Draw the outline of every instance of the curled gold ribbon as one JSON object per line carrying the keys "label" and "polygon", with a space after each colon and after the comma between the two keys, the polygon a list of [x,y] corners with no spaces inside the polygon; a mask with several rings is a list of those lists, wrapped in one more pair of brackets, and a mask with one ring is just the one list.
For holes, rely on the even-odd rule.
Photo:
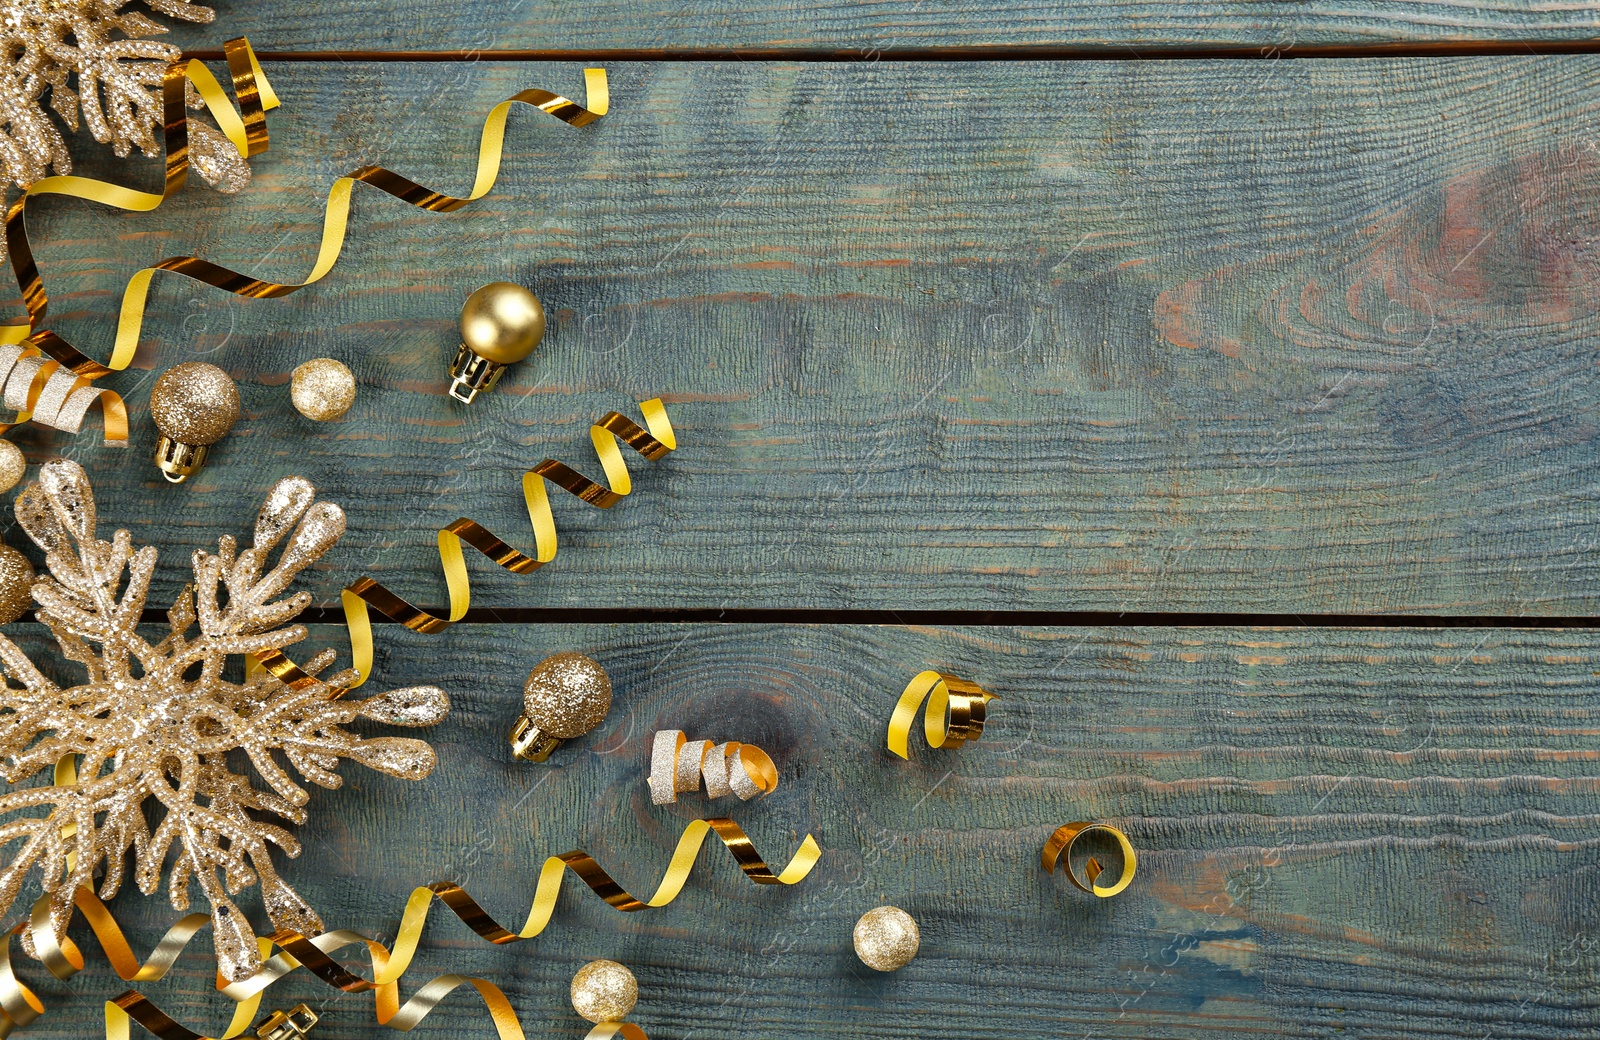
{"label": "curled gold ribbon", "polygon": [[[124,287],[112,355],[104,365],[92,359],[51,331],[40,327],[49,303],[27,238],[24,215],[26,199],[39,194],[68,195],[131,211],[152,211],[184,185],[188,166],[188,136],[184,81],[192,82],[221,128],[246,159],[269,148],[264,112],[280,103],[248,44],[242,37],[224,46],[241,112],[236,114],[218,82],[198,60],[171,63],[163,77],[164,137],[167,154],[165,187],[160,194],[142,192],[106,182],[72,176],[42,178],[13,202],[6,215],[6,242],[29,318],[26,324],[0,326],[0,344],[24,344],[31,356],[46,355],[58,367],[38,371],[32,396],[55,407],[52,416],[68,421],[88,408],[83,391],[97,396],[106,412],[106,443],[127,441],[126,411],[118,395],[90,388],[91,381],[129,366],[138,344],[149,287],[156,271],[174,272],[238,296],[253,298],[282,298],[319,281],[335,267],[348,227],[351,194],[356,183],[365,183],[418,208],[434,212],[452,212],[486,195],[495,185],[501,164],[506,122],[513,104],[528,104],[576,128],[602,117],[610,106],[605,69],[584,69],[588,107],[543,89],[522,90],[491,109],[482,126],[474,185],[467,196],[459,198],[436,192],[378,165],[365,166],[337,179],[329,190],[319,251],[311,272],[299,283],[278,283],[252,277],[193,256],[170,257],[135,273]],[[44,423],[48,416],[35,407],[31,418]]]}
{"label": "curled gold ribbon", "polygon": [[953,749],[980,737],[984,726],[987,702],[997,697],[975,683],[931,670],[914,675],[901,695],[892,714],[887,733],[887,748],[903,759],[909,759],[908,738],[918,708],[927,697],[924,725],[925,736],[931,748],[937,749],[949,744]]}
{"label": "curled gold ribbon", "polygon": [[[516,574],[528,574],[554,559],[557,551],[557,534],[545,481],[600,509],[609,509],[631,492],[631,479],[618,443],[624,444],[648,460],[658,460],[678,445],[663,402],[654,398],[639,404],[648,431],[617,412],[609,412],[590,428],[590,436],[610,487],[597,483],[560,462],[548,458],[523,474],[522,489],[536,547],[534,557],[521,553],[470,518],[460,518],[437,532],[438,550],[447,585],[450,607],[449,616],[441,618],[409,603],[370,577],[364,576],[341,592],[357,677],[352,689],[370,678],[374,652],[368,606],[417,633],[433,634],[461,620],[470,606],[470,585],[462,548],[463,541],[501,567]],[[302,672],[279,653],[261,663],[277,677],[291,683],[301,681]]]}
{"label": "curled gold ribbon", "polygon": [[[1124,833],[1112,825],[1078,820],[1058,828],[1047,841],[1041,852],[1041,869],[1052,874],[1060,861],[1070,881],[1081,890],[1103,898],[1114,896],[1125,890],[1133,879],[1137,865],[1137,854]],[[1102,886],[1097,881],[1103,873],[1103,866],[1093,857],[1088,858],[1083,872],[1087,875],[1087,884],[1079,875],[1071,860],[1072,849],[1078,838],[1084,834],[1097,832],[1109,834],[1119,845],[1123,859],[1122,873],[1114,885]]]}
{"label": "curled gold ribbon", "polygon": [[[451,973],[432,979],[401,1006],[398,985],[420,945],[429,910],[437,899],[480,937],[499,946],[537,937],[551,921],[566,872],[570,870],[609,905],[625,913],[666,906],[682,891],[707,836],[715,833],[753,883],[794,885],[807,876],[820,858],[820,848],[809,834],[783,870],[774,873],[739,826],[726,818],[690,821],[653,896],[643,901],[627,892],[588,853],[577,850],[545,859],[529,914],[517,933],[503,928],[459,884],[439,882],[414,890],[405,908],[393,950],[352,930],[335,930],[309,938],[286,929],[260,941],[264,959],[274,945],[280,949],[253,978],[226,986],[219,975],[217,990],[238,1004],[228,1027],[215,1040],[232,1040],[253,1022],[264,989],[301,966],[328,985],[348,993],[373,991],[377,1022],[403,1032],[414,1028],[451,992],[469,984],[483,999],[501,1040],[525,1040],[521,1025],[503,992],[485,980]],[[49,896],[36,902],[31,921],[8,933],[0,950],[0,1039],[45,1011],[37,996],[17,979],[10,962],[10,936],[28,928],[42,963],[59,978],[66,979],[84,967],[83,955],[69,939],[57,945],[49,915]],[[147,961],[140,965],[109,910],[90,889],[77,889],[74,904],[83,912],[113,967],[125,981],[151,982],[164,976],[191,938],[210,921],[206,914],[190,914],[168,931]],[[162,1040],[214,1040],[176,1023],[140,992],[131,989],[106,1005],[106,1040],[129,1040],[129,1022],[136,1022]],[[371,979],[351,972],[329,955],[353,944],[365,946],[373,969]],[[641,1029],[628,1023],[609,1022],[591,1029],[587,1040],[647,1040]]]}
{"label": "curled gold ribbon", "polygon": [[[17,925],[0,944],[0,1039],[9,1036],[13,1030],[28,1025],[46,1010],[35,994],[16,977],[11,961],[11,936],[30,930],[38,958],[56,978],[66,980],[85,967],[85,957],[69,937],[57,943],[49,915],[49,896],[37,900],[27,923]],[[140,962],[108,908],[89,888],[79,888],[74,894],[74,905],[84,914],[114,971],[126,982],[153,982],[165,976],[194,935],[211,922],[208,914],[189,913],[170,928],[144,962]],[[262,997],[258,993],[238,1002],[231,1020],[222,1037],[227,1038],[239,1035],[253,1023]],[[126,1038],[126,1028],[119,1035],[112,1030],[112,1015],[107,1007],[107,1040]],[[271,952],[271,940],[260,939],[260,950],[263,958]],[[157,1035],[192,1036],[186,1030],[179,1034],[161,1033]],[[217,984],[220,989],[224,982],[219,974]]]}
{"label": "curled gold ribbon", "polygon": [[[189,165],[186,82],[191,84],[241,157],[250,158],[268,149],[265,111],[280,104],[246,39],[240,38],[226,42],[225,53],[240,111],[236,113],[222,86],[200,60],[174,61],[164,70],[162,88],[166,180],[161,193],[149,193],[98,180],[71,175],[42,178],[26,188],[10,206],[5,219],[6,244],[28,315],[28,322],[0,326],[0,379],[6,407],[19,412],[11,422],[0,424],[0,433],[27,420],[76,433],[91,406],[101,404],[106,445],[125,445],[128,435],[127,410],[119,394],[90,385],[99,377],[127,367],[136,348],[144,294],[143,285],[127,348],[116,353],[108,367],[91,360],[52,331],[40,327],[49,303],[26,233],[25,209],[28,198],[48,194],[73,196],[130,211],[151,212],[184,186]],[[125,289],[123,322],[129,308]],[[141,272],[147,286],[149,273]]]}
{"label": "curled gold ribbon", "polygon": [[687,741],[682,730],[662,730],[654,734],[648,783],[654,805],[674,804],[679,793],[695,791],[704,779],[708,798],[716,798],[734,794],[745,802],[769,794],[778,786],[778,771],[770,756],[754,745],[732,741],[714,745],[708,740]]}

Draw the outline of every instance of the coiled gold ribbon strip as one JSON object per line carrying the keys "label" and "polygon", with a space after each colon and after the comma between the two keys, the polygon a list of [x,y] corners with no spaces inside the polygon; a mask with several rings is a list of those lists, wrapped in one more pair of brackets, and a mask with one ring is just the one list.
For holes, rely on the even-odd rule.
{"label": "coiled gold ribbon strip", "polygon": [[769,755],[754,745],[734,741],[715,745],[709,740],[687,741],[682,730],[662,730],[654,734],[648,783],[653,803],[659,805],[675,803],[679,793],[696,791],[704,778],[708,799],[734,794],[745,802],[769,794],[778,786],[779,772]]}
{"label": "coiled gold ribbon strip", "polygon": [[997,697],[974,683],[949,675],[929,670],[914,676],[901,695],[892,714],[887,733],[887,748],[903,759],[909,759],[908,744],[909,733],[917,711],[924,698],[928,699],[924,720],[925,735],[930,747],[937,749],[949,744],[953,749],[980,737],[984,726],[987,702]]}
{"label": "coiled gold ribbon strip", "polygon": [[[639,404],[648,431],[617,412],[609,412],[590,428],[590,435],[610,487],[603,486],[559,462],[548,458],[523,474],[522,488],[536,547],[535,556],[525,556],[470,518],[460,518],[438,531],[437,544],[451,605],[448,617],[440,618],[407,602],[370,577],[363,577],[342,592],[342,601],[352,646],[353,666],[360,674],[351,689],[370,678],[374,652],[368,606],[412,630],[432,635],[461,620],[470,606],[470,585],[462,548],[463,541],[501,567],[518,574],[528,574],[554,559],[557,551],[557,533],[545,484],[547,480],[579,499],[606,510],[631,493],[631,478],[618,444],[623,443],[649,461],[659,459],[678,445],[662,400],[652,399]],[[279,653],[261,663],[284,682],[297,683],[304,674]]]}
{"label": "coiled gold ribbon strip", "polygon": [[[1103,898],[1114,896],[1125,890],[1133,879],[1137,865],[1137,855],[1129,840],[1118,828],[1108,824],[1080,821],[1059,827],[1047,841],[1041,852],[1041,869],[1053,874],[1059,860],[1073,885],[1081,890]],[[1093,856],[1087,860],[1084,871],[1087,875],[1087,884],[1080,877],[1071,860],[1071,848],[1082,835],[1096,832],[1110,834],[1119,845],[1123,859],[1121,875],[1113,886],[1102,886],[1097,883],[1103,872],[1102,865]]]}
{"label": "coiled gold ribbon strip", "polygon": [[[160,194],[142,192],[106,182],[72,176],[44,178],[36,182],[14,202],[6,214],[6,243],[30,319],[26,325],[0,326],[0,344],[19,344],[50,359],[33,374],[37,401],[53,405],[59,396],[65,403],[55,408],[55,416],[68,420],[88,409],[79,392],[97,394],[106,413],[106,443],[127,441],[126,409],[117,394],[89,388],[90,381],[127,367],[136,352],[150,283],[156,271],[171,271],[245,298],[280,298],[318,282],[332,270],[340,254],[348,226],[350,199],[355,183],[365,183],[418,208],[434,212],[452,212],[488,194],[496,182],[502,158],[506,120],[513,104],[528,104],[578,128],[606,114],[610,103],[605,69],[584,69],[588,108],[541,88],[522,90],[494,107],[483,122],[474,186],[467,196],[459,198],[436,192],[377,165],[367,165],[336,180],[329,191],[318,255],[312,271],[299,283],[277,283],[255,278],[192,256],[170,257],[137,272],[124,288],[112,356],[105,365],[93,360],[50,330],[40,328],[49,303],[27,239],[24,216],[26,199],[41,194],[69,195],[126,210],[152,211],[184,185],[188,166],[188,138],[184,80],[191,81],[231,142],[247,158],[269,148],[264,112],[280,103],[245,39],[228,41],[225,50],[241,112],[236,115],[220,85],[198,60],[172,63],[163,77],[164,137],[167,154],[165,187]],[[44,423],[48,417],[36,405],[30,417]],[[50,378],[71,379],[51,391]]]}
{"label": "coiled gold ribbon strip", "polygon": [[[336,930],[309,938],[287,930],[261,941],[263,958],[273,945],[280,949],[253,978],[227,986],[219,976],[217,990],[239,1004],[229,1025],[215,1040],[231,1040],[253,1022],[264,989],[301,966],[327,984],[348,993],[374,991],[377,1022],[402,1032],[411,1030],[454,990],[470,984],[484,1000],[501,1040],[526,1040],[520,1024],[502,990],[485,980],[456,974],[441,975],[424,985],[402,1006],[397,984],[413,962],[433,901],[440,901],[480,937],[499,946],[537,937],[551,921],[566,872],[570,870],[609,905],[623,913],[666,906],[681,893],[708,834],[717,835],[748,878],[758,884],[796,884],[810,873],[822,851],[808,834],[786,867],[774,873],[739,826],[727,818],[690,821],[652,898],[643,901],[626,892],[591,856],[580,850],[549,857],[543,864],[528,917],[518,933],[502,928],[462,887],[446,881],[415,889],[406,905],[393,950],[352,930]],[[17,979],[10,963],[10,935],[29,928],[41,961],[54,975],[65,980],[85,966],[82,954],[69,939],[57,945],[49,915],[49,896],[36,902],[30,923],[9,933],[0,948],[0,1039],[44,1013],[41,1001]],[[207,914],[189,914],[172,927],[143,965],[138,962],[111,913],[91,890],[80,888],[74,899],[121,979],[142,982],[161,979],[194,934],[210,922]],[[130,1020],[164,1040],[212,1040],[175,1023],[143,994],[131,989],[106,1005],[106,1040],[128,1040]],[[371,979],[350,972],[329,955],[352,944],[366,946],[372,968]],[[631,1023],[602,1023],[588,1034],[589,1040],[646,1040],[644,1033]]]}
{"label": "coiled gold ribbon strip", "polygon": [[128,366],[136,346],[149,272],[140,272],[137,309],[126,337],[121,326],[128,324],[130,282],[125,294],[118,338],[119,347],[108,367],[91,360],[56,334],[40,327],[49,304],[26,233],[25,214],[27,199],[48,194],[73,196],[130,211],[151,212],[185,185],[188,166],[188,123],[185,82],[192,83],[225,135],[244,159],[268,150],[265,111],[280,104],[246,39],[241,38],[226,42],[225,53],[240,111],[236,114],[227,94],[210,71],[198,60],[172,62],[164,72],[162,85],[164,145],[166,150],[165,183],[160,194],[139,191],[103,181],[75,176],[50,176],[34,182],[10,205],[5,218],[6,245],[29,316],[27,323],[0,325],[0,378],[6,406],[19,412],[12,422],[0,424],[0,432],[27,420],[77,433],[90,406],[101,403],[107,445],[125,445],[128,435],[127,410],[119,394],[90,386],[92,380]]}

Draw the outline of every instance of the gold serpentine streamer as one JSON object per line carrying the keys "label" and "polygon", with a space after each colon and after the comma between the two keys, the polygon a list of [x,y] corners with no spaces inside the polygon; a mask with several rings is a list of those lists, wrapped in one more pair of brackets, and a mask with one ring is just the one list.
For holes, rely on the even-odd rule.
{"label": "gold serpentine streamer", "polygon": [[[521,553],[470,518],[460,518],[437,532],[438,550],[447,585],[450,607],[448,617],[438,617],[408,602],[366,575],[344,590],[341,596],[358,677],[350,689],[359,686],[371,676],[374,650],[368,606],[411,630],[426,634],[437,633],[460,621],[470,607],[470,584],[462,547],[464,542],[509,572],[528,574],[553,560],[557,551],[557,534],[545,481],[600,509],[609,509],[631,492],[631,479],[619,446],[621,442],[648,460],[655,461],[677,447],[675,434],[662,401],[654,398],[639,404],[648,431],[617,412],[609,412],[590,428],[590,435],[610,487],[597,483],[556,460],[546,459],[522,475],[522,490],[536,545],[534,557]],[[260,662],[278,678],[292,685],[310,679],[279,652]]]}
{"label": "gold serpentine streamer", "polygon": [[[21,344],[25,358],[49,357],[19,374],[0,357],[7,403],[15,399],[10,386],[27,376],[33,420],[49,424],[52,418],[78,422],[97,397],[106,413],[106,443],[127,442],[126,409],[118,395],[89,386],[96,379],[129,366],[138,344],[149,287],[156,271],[170,271],[244,298],[282,298],[319,281],[334,268],[347,234],[351,196],[356,183],[366,183],[419,209],[450,213],[486,195],[495,186],[502,159],[506,122],[513,104],[528,104],[576,128],[602,117],[609,109],[608,82],[604,68],[584,69],[587,107],[543,89],[522,90],[491,109],[482,126],[474,185],[467,196],[459,198],[436,192],[378,165],[367,165],[336,180],[329,191],[318,255],[310,273],[299,283],[278,283],[252,277],[193,256],[170,257],[137,272],[124,287],[115,340],[110,360],[100,364],[41,325],[49,302],[27,238],[24,215],[27,198],[43,194],[68,195],[139,213],[153,210],[183,186],[188,168],[188,137],[184,82],[191,81],[231,142],[246,159],[269,148],[264,112],[280,103],[247,42],[241,38],[224,46],[241,112],[236,115],[220,85],[199,60],[171,63],[163,76],[164,138],[167,153],[165,187],[159,195],[73,175],[42,178],[13,202],[6,215],[6,243],[29,316],[27,324],[0,326],[0,345]],[[42,409],[46,404],[54,410],[50,417]]]}
{"label": "gold serpentine streamer", "polygon": [[[263,958],[274,945],[280,949],[253,978],[226,986],[219,976],[217,990],[238,1004],[228,1026],[215,1040],[231,1040],[253,1023],[264,989],[301,966],[325,983],[346,993],[374,992],[377,1022],[403,1033],[415,1027],[452,991],[470,984],[484,1001],[501,1040],[526,1040],[520,1022],[502,990],[485,980],[456,974],[443,974],[424,985],[402,1006],[397,985],[416,955],[432,903],[439,900],[482,939],[501,946],[536,937],[550,924],[568,869],[618,912],[633,912],[668,905],[681,893],[707,836],[716,834],[752,883],[794,885],[808,875],[822,854],[814,838],[808,834],[786,867],[775,874],[737,823],[725,818],[690,821],[653,896],[643,901],[627,892],[588,853],[577,850],[545,859],[527,919],[517,933],[500,926],[460,885],[442,881],[414,890],[405,908],[393,950],[352,930],[336,930],[310,938],[285,930],[261,941]],[[8,933],[0,952],[0,1039],[44,1013],[42,1002],[15,976],[10,959],[10,936],[29,930],[40,960],[57,978],[66,979],[85,967],[83,955],[69,939],[57,945],[49,915],[49,896],[43,896],[35,905],[30,922]],[[90,889],[80,887],[74,897],[114,969],[125,981],[148,982],[163,977],[192,937],[210,921],[206,914],[189,914],[170,929],[144,963],[139,962],[109,910]],[[179,1025],[142,994],[131,989],[106,1004],[106,1040],[128,1040],[131,1021],[163,1040],[213,1040]],[[373,971],[370,979],[347,970],[329,955],[352,944],[366,946]],[[611,1022],[595,1026],[586,1040],[646,1040],[643,1031],[631,1024]]]}
{"label": "gold serpentine streamer", "polygon": [[925,736],[931,748],[937,749],[947,745],[957,749],[967,741],[978,739],[983,730],[988,700],[998,699],[977,684],[929,669],[914,676],[901,695],[892,714],[887,733],[887,748],[903,759],[909,759],[908,738],[918,708],[927,697],[924,725]]}

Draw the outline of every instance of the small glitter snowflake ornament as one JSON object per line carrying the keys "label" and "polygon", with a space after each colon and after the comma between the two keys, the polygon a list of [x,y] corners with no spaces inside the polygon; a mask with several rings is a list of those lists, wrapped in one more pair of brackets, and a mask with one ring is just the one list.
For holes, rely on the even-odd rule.
{"label": "small glitter snowflake ornament", "polygon": [[[117,156],[126,157],[135,145],[148,157],[159,153],[155,132],[163,118],[160,86],[165,67],[182,56],[178,47],[140,38],[167,32],[165,27],[136,11],[121,12],[128,0],[0,0],[0,162],[10,183],[25,187],[48,173],[70,174],[71,162],[62,135],[43,109],[43,95],[48,88],[50,108],[75,132],[83,122],[97,141],[111,144]],[[249,167],[225,136],[201,119],[189,119],[189,159],[207,183],[224,192],[237,192],[249,182]],[[184,21],[210,23],[215,11],[181,0],[146,0],[152,10]],[[202,107],[198,95],[187,86],[190,108]]]}
{"label": "small glitter snowflake ornament", "polygon": [[[293,690],[263,670],[240,684],[223,679],[229,655],[263,655],[305,639],[305,626],[287,624],[312,601],[306,591],[278,600],[297,575],[336,543],[346,527],[338,505],[314,501],[315,489],[301,477],[286,478],[271,490],[257,518],[253,546],[240,552],[232,537],[221,538],[217,554],[193,553],[194,578],[168,613],[171,633],[153,645],[137,632],[156,561],[155,548],[134,549],[129,533],[119,529],[109,542],[95,538],[96,510],[87,476],[75,462],[54,460],[16,502],[17,519],[30,538],[45,551],[48,570],[32,587],[38,618],[50,628],[66,658],[88,668],[88,682],[65,690],[46,678],[17,646],[0,635],[0,665],[9,681],[0,696],[0,775],[15,784],[71,755],[81,756],[76,787],[34,786],[0,794],[0,845],[14,850],[0,875],[0,915],[12,907],[29,872],[39,869],[58,937],[72,916],[72,894],[105,867],[98,893],[107,900],[120,888],[130,851],[138,887],[147,895],[159,888],[169,851],[176,849],[167,884],[172,905],[187,911],[191,883],[197,883],[211,906],[219,971],[232,982],[247,978],[261,968],[256,936],[229,895],[258,882],[272,925],[312,936],[324,928],[318,915],[274,871],[268,843],[296,857],[301,846],[286,830],[250,815],[250,810],[304,823],[308,795],[278,762],[279,754],[304,780],[331,789],[342,784],[336,770],[343,757],[405,780],[427,777],[437,762],[432,747],[418,738],[362,737],[343,728],[358,717],[406,727],[438,723],[450,708],[445,692],[430,686],[399,689],[360,701],[339,698],[356,676],[350,669]],[[232,752],[241,752],[269,787],[263,791],[229,768]],[[314,677],[332,664],[332,650],[313,657],[302,669]],[[268,554],[288,536],[285,549],[269,569]],[[11,818],[43,807],[50,815]]]}

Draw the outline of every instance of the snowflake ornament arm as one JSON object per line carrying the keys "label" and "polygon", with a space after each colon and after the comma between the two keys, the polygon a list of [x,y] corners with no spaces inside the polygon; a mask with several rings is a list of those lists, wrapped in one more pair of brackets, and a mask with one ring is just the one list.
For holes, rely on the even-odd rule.
{"label": "snowflake ornament arm", "polygon": [[[295,690],[263,671],[238,684],[223,678],[228,656],[278,651],[306,638],[305,626],[287,624],[310,604],[308,592],[282,597],[297,576],[336,543],[345,529],[339,506],[315,500],[315,489],[302,478],[286,478],[272,489],[257,519],[253,546],[240,552],[231,536],[220,540],[217,553],[194,552],[194,578],[169,611],[170,634],[154,645],[137,633],[157,558],[154,548],[135,549],[126,530],[98,540],[92,491],[81,466],[56,459],[16,502],[17,519],[45,553],[50,576],[38,579],[32,593],[64,656],[88,669],[87,683],[63,690],[43,675],[16,645],[0,635],[0,667],[9,681],[0,697],[0,774],[15,784],[69,755],[81,756],[76,787],[29,787],[0,795],[0,846],[17,848],[0,874],[0,914],[11,908],[27,875],[39,869],[58,937],[71,917],[73,892],[104,868],[99,895],[109,900],[122,884],[130,851],[137,885],[147,895],[158,889],[169,854],[176,849],[167,882],[172,905],[186,911],[193,881],[211,905],[220,973],[234,982],[261,968],[255,933],[230,895],[258,883],[272,925],[313,936],[324,928],[316,912],[277,875],[269,846],[297,857],[301,846],[287,830],[254,817],[252,811],[302,824],[309,794],[278,761],[279,754],[304,781],[331,789],[342,784],[336,768],[347,758],[396,777],[421,780],[437,763],[432,748],[421,739],[361,736],[344,728],[360,716],[395,726],[432,726],[448,713],[447,695],[431,685],[401,689],[358,701],[339,697],[356,676],[350,669],[320,679],[335,658],[332,650],[316,655],[302,669],[318,680]],[[227,756],[241,750],[269,788],[264,791],[228,768]],[[274,566],[267,557],[281,543],[286,543]],[[17,815],[42,807],[49,816]]]}
{"label": "snowflake ornament arm", "polygon": [[[180,48],[143,38],[167,32],[163,25],[137,12],[120,10],[129,0],[0,0],[0,163],[9,181],[23,188],[50,173],[69,174],[73,167],[62,136],[41,107],[43,92],[50,90],[50,106],[74,132],[82,122],[97,141],[111,144],[116,155],[125,158],[136,145],[145,156],[155,156],[159,149],[155,131],[163,122],[161,83],[166,65],[181,58]],[[249,167],[222,133],[202,120],[190,118],[190,161],[207,183],[224,192],[237,192],[249,182]],[[182,0],[145,0],[152,10],[183,21],[210,23],[215,17],[214,10]],[[189,88],[190,107],[201,108],[198,96]],[[76,75],[76,90],[68,83]]]}

